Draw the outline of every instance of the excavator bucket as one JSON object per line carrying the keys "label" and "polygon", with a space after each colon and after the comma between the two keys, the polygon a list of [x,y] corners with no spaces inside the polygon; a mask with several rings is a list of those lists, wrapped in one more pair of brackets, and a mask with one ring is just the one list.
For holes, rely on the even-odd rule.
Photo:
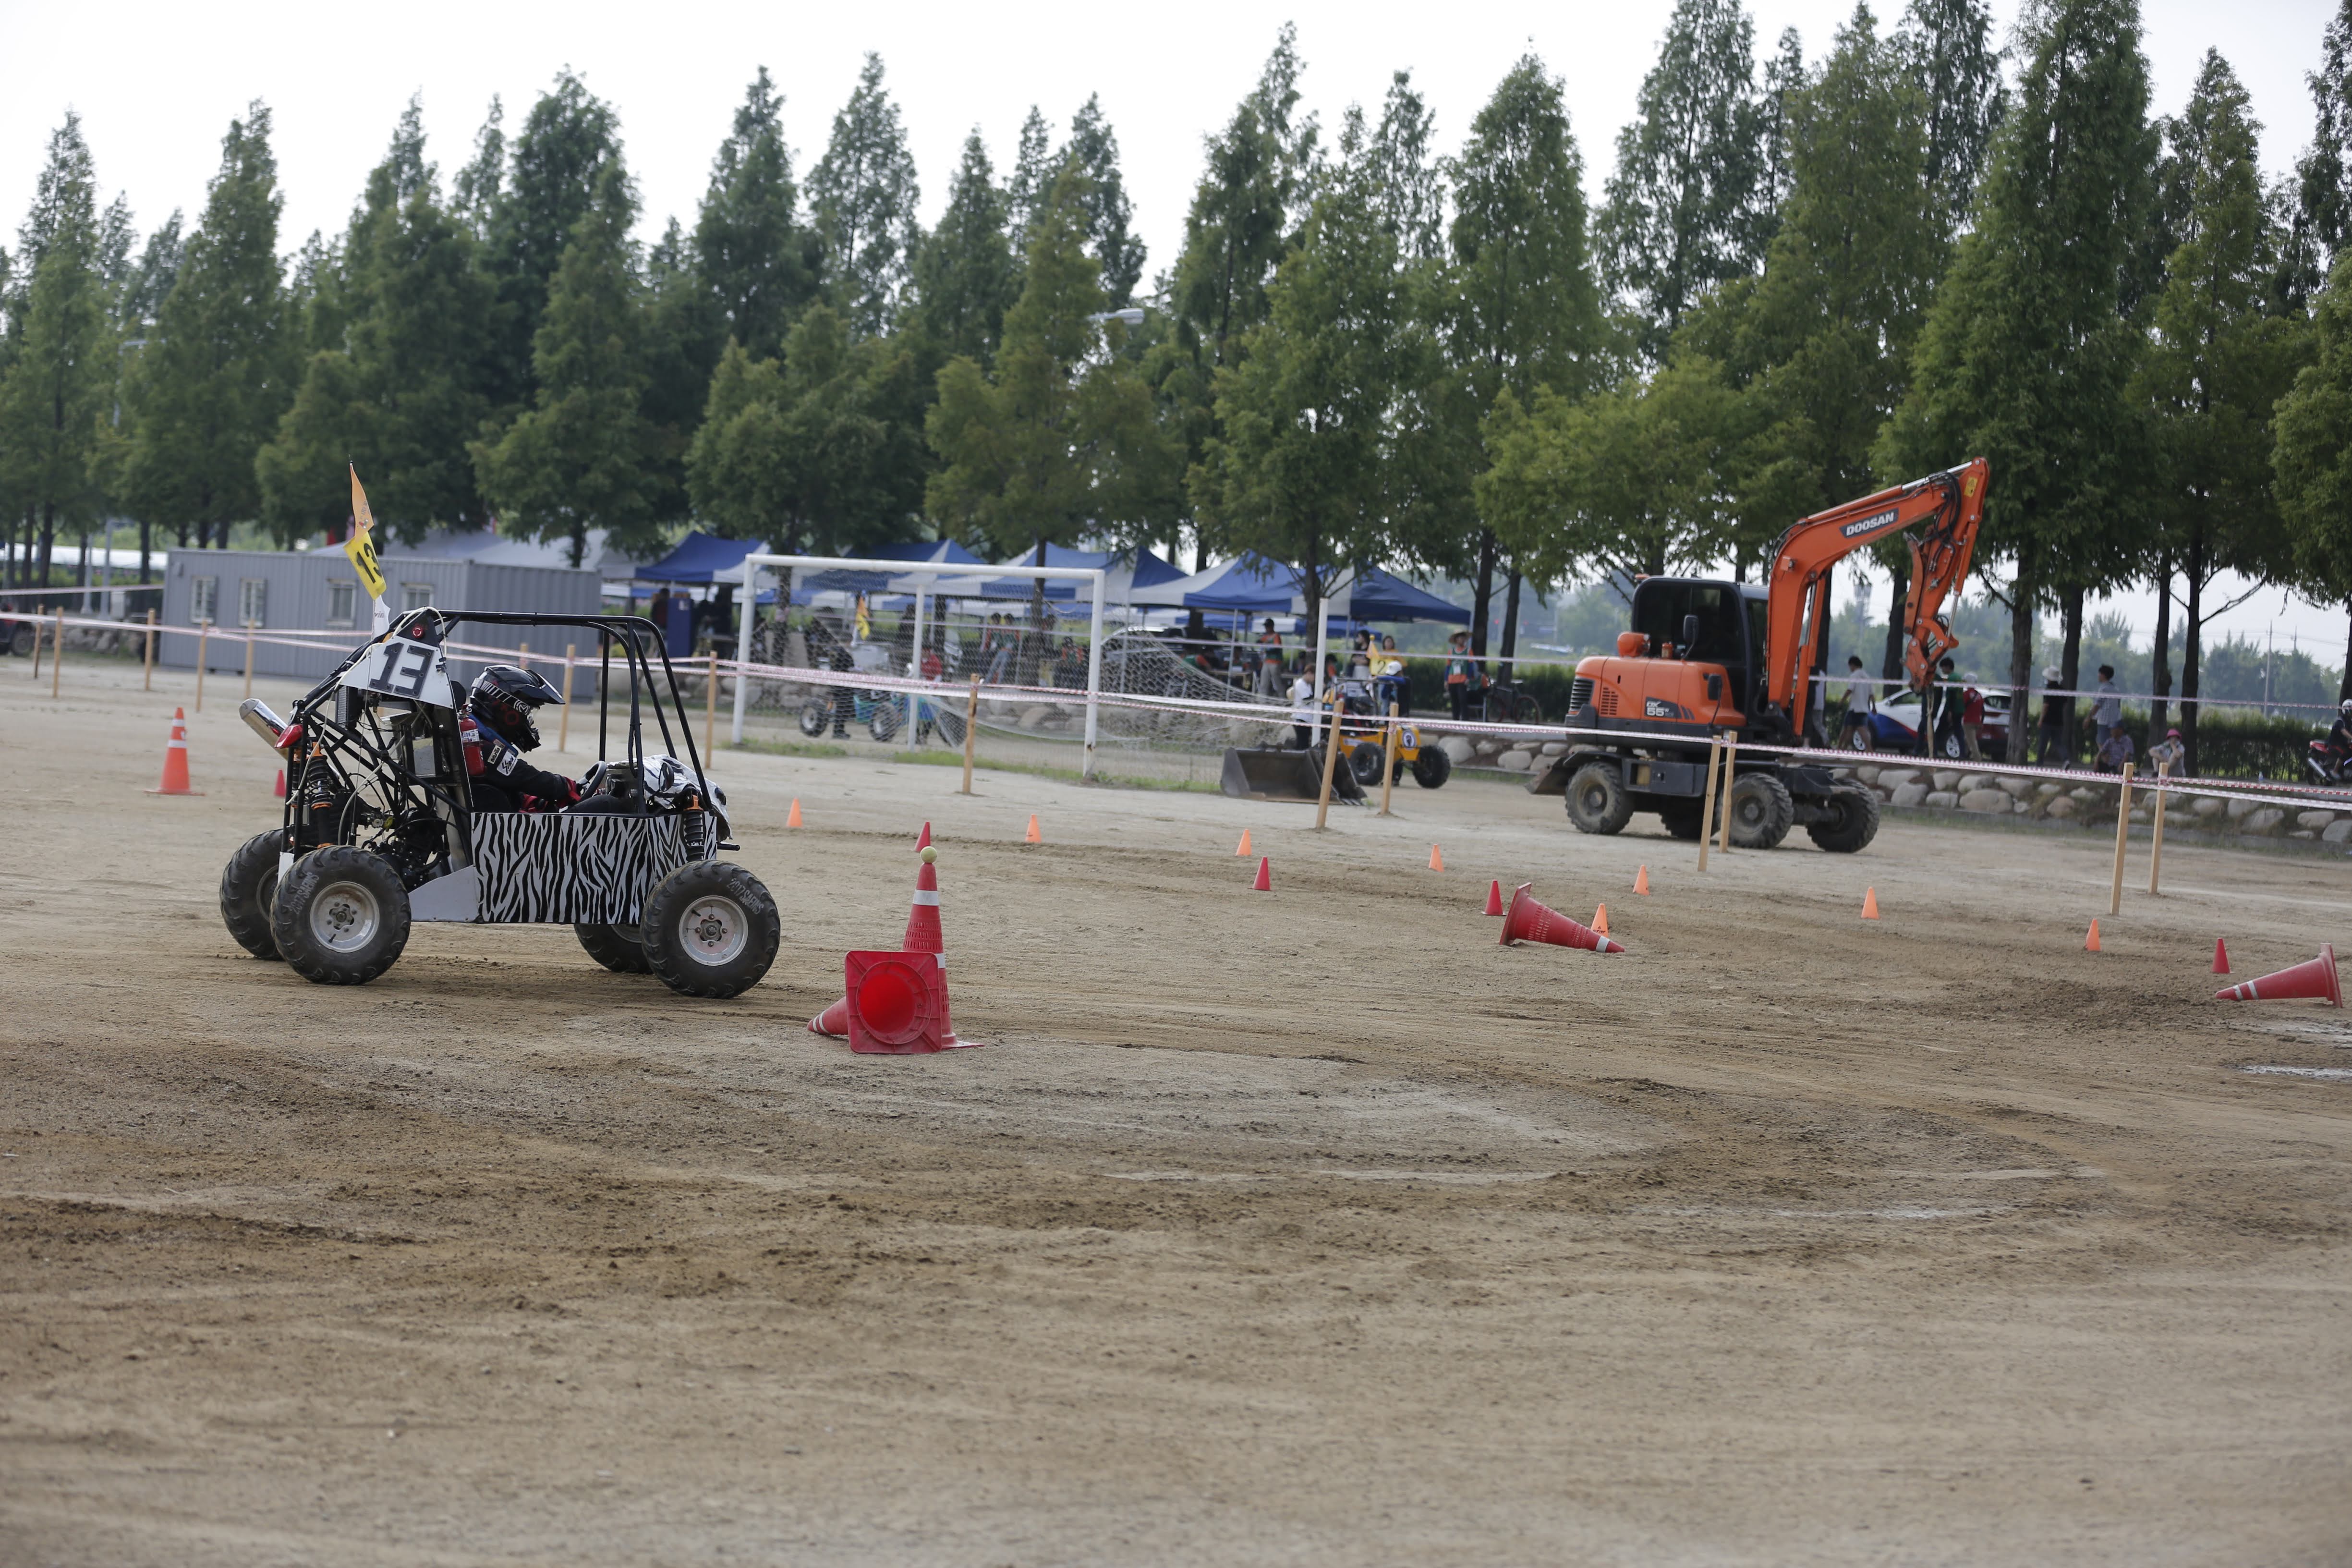
{"label": "excavator bucket", "polygon": [[1561,796],[1566,795],[1571,762],[1580,763],[1585,758],[1564,756],[1543,761],[1530,774],[1526,787],[1530,795]]}
{"label": "excavator bucket", "polygon": [[[1284,802],[1315,803],[1320,799],[1323,752],[1320,748],[1310,750],[1228,748],[1223,756],[1221,790],[1228,797]],[[1332,793],[1335,799],[1360,801],[1364,792],[1343,758],[1333,770]]]}

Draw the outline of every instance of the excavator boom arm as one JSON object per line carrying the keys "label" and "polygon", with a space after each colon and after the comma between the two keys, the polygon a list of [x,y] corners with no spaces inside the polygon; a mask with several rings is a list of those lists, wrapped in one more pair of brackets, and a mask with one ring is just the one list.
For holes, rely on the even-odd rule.
{"label": "excavator boom arm", "polygon": [[1827,621],[1829,570],[1846,555],[1924,522],[1928,524],[1911,542],[1911,584],[1905,605],[1905,663],[1914,686],[1923,686],[1939,659],[1958,646],[1937,614],[1965,579],[1980,524],[1989,465],[1980,458],[1956,468],[1865,497],[1797,521],[1773,545],[1768,579],[1767,700],[1801,725],[1801,687]]}

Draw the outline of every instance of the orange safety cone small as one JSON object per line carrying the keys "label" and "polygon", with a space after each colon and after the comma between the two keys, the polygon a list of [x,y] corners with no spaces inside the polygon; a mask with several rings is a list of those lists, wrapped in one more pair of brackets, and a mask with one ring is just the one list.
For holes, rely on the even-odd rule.
{"label": "orange safety cone small", "polygon": [[165,795],[196,795],[202,793],[192,790],[190,780],[184,709],[175,709],[166,751],[161,784],[145,793]]}
{"label": "orange safety cone small", "polygon": [[1029,817],[1024,840],[1028,844],[1043,844],[1038,816],[1033,813]]}
{"label": "orange safety cone small", "polygon": [[1241,837],[1234,854],[1237,858],[1246,858],[1252,851],[1252,841],[1251,831],[1245,827]]}
{"label": "orange safety cone small", "polygon": [[1272,892],[1270,871],[1270,858],[1261,858],[1261,861],[1252,886],[1252,891]]}
{"label": "orange safety cone small", "polygon": [[927,820],[923,826],[915,848],[918,852],[930,847],[932,842],[931,825]]}
{"label": "orange safety cone small", "polygon": [[800,799],[794,796],[791,804],[786,825],[787,828],[801,828],[803,825]]}
{"label": "orange safety cone small", "polygon": [[1444,868],[1440,847],[1433,844],[1427,868],[1433,871],[1442,872]]}
{"label": "orange safety cone small", "polygon": [[284,799],[287,795],[287,781],[285,770],[281,768],[277,771],[273,793],[276,798]]}
{"label": "orange safety cone small", "polygon": [[1500,945],[1512,945],[1530,942],[1573,947],[1607,953],[1627,951],[1608,936],[1553,910],[1529,896],[1529,884],[1518,885],[1507,910]]}
{"label": "orange safety cone small", "polygon": [[2231,973],[2225,944],[2222,939],[2217,938],[2215,947],[2211,973],[2225,974]]}
{"label": "orange safety cone small", "polygon": [[2215,999],[2246,1000],[2320,999],[2337,1008],[2343,1005],[2339,974],[2332,944],[2324,944],[2315,959],[2216,992]]}
{"label": "orange safety cone small", "polygon": [[1861,916],[1863,920],[1874,921],[1881,919],[1874,886],[1866,889]]}
{"label": "orange safety cone small", "polygon": [[1592,930],[1604,936],[1609,935],[1610,928],[1605,902],[1598,905],[1595,916],[1591,923]]}
{"label": "orange safety cone small", "polygon": [[1506,914],[1498,879],[1490,880],[1490,887],[1484,913],[1486,917],[1501,917]]}
{"label": "orange safety cone small", "polygon": [[1633,889],[1636,895],[1646,896],[1650,893],[1649,880],[1645,863],[1638,868]]}
{"label": "orange safety cone small", "polygon": [[2103,951],[2097,921],[2094,918],[2090,923],[2084,944],[2084,950],[2093,952],[2098,952]]}

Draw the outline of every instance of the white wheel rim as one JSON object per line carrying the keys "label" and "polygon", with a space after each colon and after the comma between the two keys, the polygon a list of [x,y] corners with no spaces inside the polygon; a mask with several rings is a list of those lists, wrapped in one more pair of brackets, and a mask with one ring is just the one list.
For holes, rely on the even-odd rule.
{"label": "white wheel rim", "polygon": [[745,951],[749,937],[749,921],[741,906],[731,898],[714,894],[697,899],[679,915],[677,929],[681,948],[700,963],[716,966],[730,962]]}
{"label": "white wheel rim", "polygon": [[313,900],[309,919],[313,935],[321,946],[340,953],[363,949],[373,938],[381,923],[381,910],[373,891],[356,882],[335,882],[321,889]]}

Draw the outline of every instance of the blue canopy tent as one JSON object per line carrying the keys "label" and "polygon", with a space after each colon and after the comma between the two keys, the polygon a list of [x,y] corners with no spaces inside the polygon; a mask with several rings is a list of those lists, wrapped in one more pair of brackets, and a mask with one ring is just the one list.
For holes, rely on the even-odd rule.
{"label": "blue canopy tent", "polygon": [[671,584],[710,584],[721,580],[740,584],[740,563],[746,554],[768,549],[761,542],[717,538],[695,530],[661,560],[637,569],[635,575],[638,581]]}
{"label": "blue canopy tent", "polygon": [[[1138,548],[1131,566],[1119,552],[1087,551],[1048,544],[1043,565],[1054,568],[1098,569],[1106,572],[1105,595],[1107,603],[1129,604],[1144,602],[1132,597],[1136,590],[1149,588],[1181,576],[1180,570],[1145,548]],[[1000,576],[942,579],[934,588],[942,597],[1026,602],[1035,595],[1035,579],[1021,575],[1021,567],[1040,564],[1034,550],[996,564]],[[1046,581],[1044,597],[1052,602],[1091,597],[1084,584],[1076,580]]]}
{"label": "blue canopy tent", "polygon": [[[859,558],[905,562],[911,567],[930,565],[981,566],[986,563],[954,541],[915,541],[874,547],[858,547],[845,552]],[[824,593],[878,594],[895,587],[892,574],[878,571],[842,569],[809,572],[804,575],[796,574],[792,602],[803,605],[810,602],[809,595]]]}

